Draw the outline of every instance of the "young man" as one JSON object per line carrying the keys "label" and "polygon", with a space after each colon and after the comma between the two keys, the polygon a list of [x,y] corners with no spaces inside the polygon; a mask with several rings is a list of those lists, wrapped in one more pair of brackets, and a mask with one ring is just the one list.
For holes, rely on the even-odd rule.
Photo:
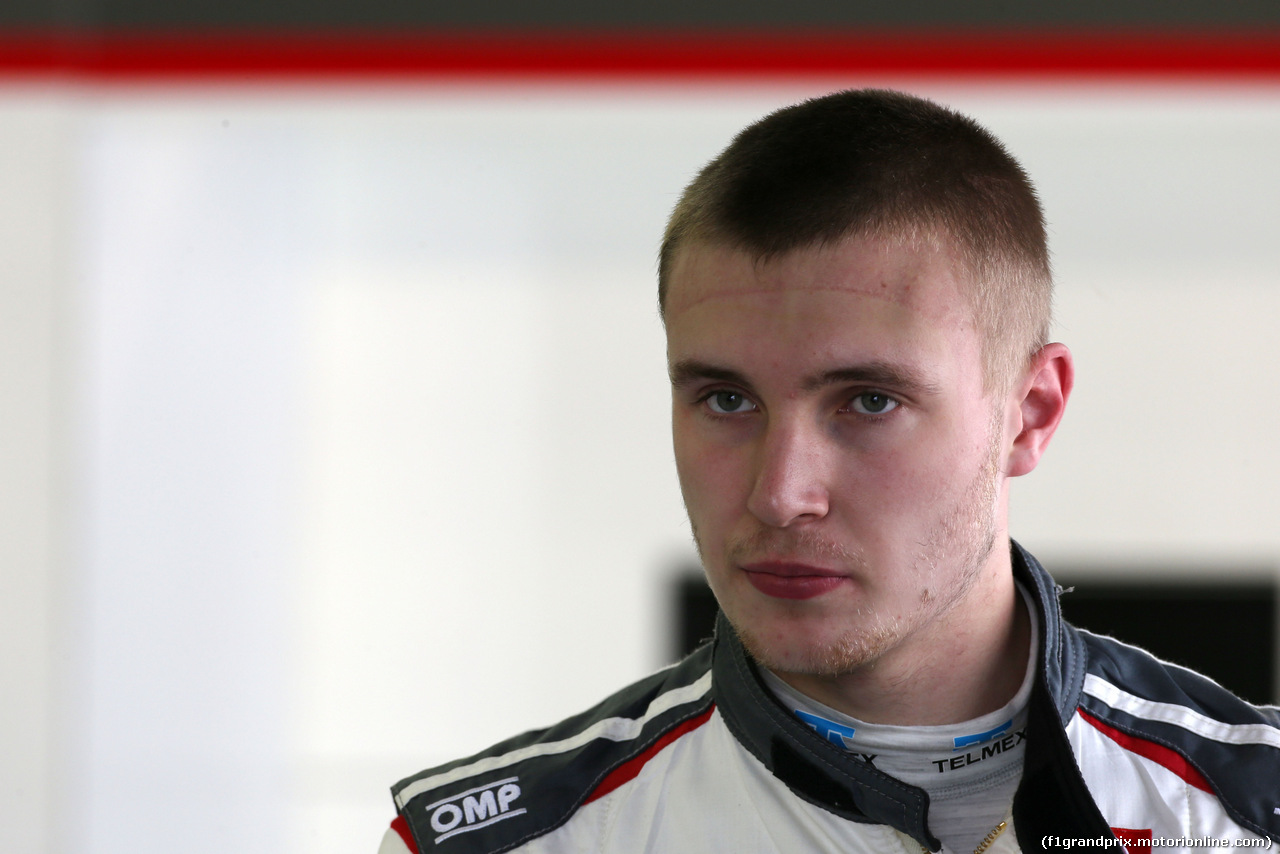
{"label": "young man", "polygon": [[676,462],[694,537],[721,612],[714,643],[572,719],[400,782],[392,789],[400,812],[382,852],[814,852],[1017,851],[1086,844],[1130,846],[1211,837],[1236,845],[1280,840],[1280,713],[1251,707],[1204,678],[1119,643],[1080,632],[1060,621],[1054,581],[1007,533],[1008,480],[1033,470],[1062,417],[1072,383],[1071,353],[1047,338],[1051,286],[1041,211],[1025,174],[995,139],[972,121],[926,101],[886,91],[843,92],[777,112],[744,131],[686,190],[667,229],[658,292],[667,333]]}

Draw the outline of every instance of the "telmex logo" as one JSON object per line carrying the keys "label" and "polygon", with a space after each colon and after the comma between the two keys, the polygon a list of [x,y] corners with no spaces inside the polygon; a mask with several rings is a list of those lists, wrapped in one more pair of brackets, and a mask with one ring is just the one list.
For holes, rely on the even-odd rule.
{"label": "telmex logo", "polygon": [[430,825],[439,835],[433,841],[437,844],[450,837],[478,829],[528,812],[523,808],[512,809],[511,805],[521,794],[517,776],[495,782],[457,794],[448,799],[429,804],[425,809],[430,812]]}

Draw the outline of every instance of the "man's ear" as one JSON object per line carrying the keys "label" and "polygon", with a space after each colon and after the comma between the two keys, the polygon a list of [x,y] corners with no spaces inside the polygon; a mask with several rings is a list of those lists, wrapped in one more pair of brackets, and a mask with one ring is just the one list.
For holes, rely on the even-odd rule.
{"label": "man's ear", "polygon": [[1035,467],[1062,419],[1074,380],[1074,367],[1071,353],[1065,345],[1051,342],[1035,354],[1020,384],[1015,388],[1012,402],[1020,414],[1020,424],[1010,446],[1006,472],[1010,476],[1020,476],[1031,472]]}

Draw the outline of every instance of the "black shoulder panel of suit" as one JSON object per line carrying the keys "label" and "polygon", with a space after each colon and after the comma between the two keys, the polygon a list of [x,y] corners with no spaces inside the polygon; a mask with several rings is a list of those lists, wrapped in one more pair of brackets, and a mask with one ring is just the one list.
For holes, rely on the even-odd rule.
{"label": "black shoulder panel of suit", "polygon": [[1022,776],[1014,801],[1015,829],[1020,846],[1027,851],[1039,849],[1045,836],[1085,839],[1111,836],[1110,828],[1093,799],[1077,763],[1063,727],[1075,714],[1088,656],[1078,632],[1061,618],[1059,600],[1061,589],[1034,557],[1015,542],[1011,544],[1013,573],[1030,594],[1040,622],[1039,663],[1028,708],[1028,741]]}
{"label": "black shoulder panel of suit", "polygon": [[532,731],[500,743],[482,753],[421,772],[394,785],[391,790],[400,814],[406,821],[422,854],[498,854],[562,826],[612,771],[638,755],[679,724],[707,712],[712,705],[710,686],[711,646],[706,645],[679,664],[637,682],[587,711],[545,729]]}
{"label": "black shoulder panel of suit", "polygon": [[1081,696],[1080,708],[1101,722],[1125,734],[1164,746],[1181,755],[1208,783],[1234,821],[1256,833],[1280,842],[1280,708],[1253,706],[1206,677],[1176,665],[1160,661],[1144,650],[1078,629],[1089,653],[1089,674],[1121,689],[1139,702],[1121,698],[1110,704],[1087,690]]}
{"label": "black shoulder panel of suit", "polygon": [[1075,713],[1077,700],[1083,683],[1087,656],[1078,632],[1062,619],[1059,601],[1062,589],[1038,561],[1014,540],[1011,544],[1011,561],[1015,578],[1026,586],[1032,597],[1041,623],[1040,642],[1040,666],[1036,681],[1045,688],[1054,705],[1060,727],[1065,727]]}

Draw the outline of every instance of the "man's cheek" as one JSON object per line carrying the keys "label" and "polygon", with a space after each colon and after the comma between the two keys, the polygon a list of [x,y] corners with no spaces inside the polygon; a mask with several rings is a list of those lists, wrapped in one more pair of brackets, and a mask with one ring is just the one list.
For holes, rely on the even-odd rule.
{"label": "man's cheek", "polygon": [[868,506],[876,508],[888,514],[924,510],[951,493],[955,486],[957,467],[936,455],[923,452],[929,449],[918,448],[919,453],[900,450],[878,456],[864,457],[848,468],[841,482],[841,491]]}
{"label": "man's cheek", "polygon": [[686,502],[704,505],[731,503],[737,496],[741,501],[744,490],[749,490],[750,474],[743,465],[740,455],[711,446],[704,445],[695,449],[677,449],[677,472]]}

